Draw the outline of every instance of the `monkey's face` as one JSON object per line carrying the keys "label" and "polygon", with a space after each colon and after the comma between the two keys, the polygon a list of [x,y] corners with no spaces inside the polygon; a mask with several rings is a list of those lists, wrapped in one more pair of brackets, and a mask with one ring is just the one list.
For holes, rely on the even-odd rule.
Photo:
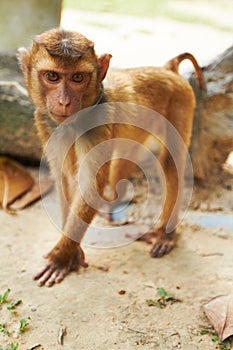
{"label": "monkey's face", "polygon": [[[18,50],[26,83],[30,97],[40,113],[47,115],[57,123],[65,121],[72,115],[84,108],[91,106],[97,101],[101,91],[101,84],[108,70],[110,60],[112,56],[110,54],[106,54],[100,57],[97,57],[93,48],[93,44],[82,37],[82,40],[87,41],[85,51],[82,46],[83,52],[76,56],[68,53],[65,49],[78,52],[73,40],[63,39],[57,45],[53,38],[52,43],[49,47],[50,51],[41,43],[35,42],[30,52],[23,48]],[[50,40],[50,36],[54,34],[59,36],[60,31],[53,30],[43,35]],[[61,46],[64,51],[60,50],[58,56],[56,50]]]}
{"label": "monkey's face", "polygon": [[97,58],[89,53],[80,58],[72,58],[68,56],[60,57],[53,57],[45,50],[41,48],[32,58],[29,89],[30,95],[34,103],[39,111],[47,115],[57,122],[60,123],[66,120],[72,115],[78,112],[82,109],[94,103],[97,95],[99,94],[99,89],[101,84],[98,72]]}
{"label": "monkey's face", "polygon": [[83,102],[85,93],[90,89],[90,85],[93,81],[94,77],[97,74],[93,71],[81,69],[80,67],[75,68],[60,68],[56,66],[52,66],[38,71],[38,76],[43,94],[48,115],[57,122],[62,122],[75,113],[84,107]]}

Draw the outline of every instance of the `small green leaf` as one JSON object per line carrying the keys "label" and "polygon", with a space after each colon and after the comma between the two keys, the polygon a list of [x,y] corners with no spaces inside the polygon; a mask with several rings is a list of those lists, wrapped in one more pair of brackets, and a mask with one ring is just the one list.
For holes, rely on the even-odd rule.
{"label": "small green leaf", "polygon": [[157,289],[157,293],[158,293],[160,297],[164,297],[168,294],[167,293],[164,288],[159,288]]}
{"label": "small green leaf", "polygon": [[208,329],[209,328],[205,329],[204,329],[200,331],[200,333],[201,335],[210,334],[214,336],[217,336],[217,334],[215,330],[210,328]]}
{"label": "small green leaf", "polygon": [[146,302],[148,306],[155,306],[156,305],[156,301],[152,299],[146,299]]}
{"label": "small green leaf", "polygon": [[160,297],[161,298],[157,299],[157,304],[156,304],[159,308],[163,308],[167,306],[169,304],[173,304],[178,302],[182,302],[182,300],[175,297],[174,298],[174,294],[170,293],[167,293],[164,288],[159,288],[158,287],[157,292]]}
{"label": "small green leaf", "polygon": [[161,298],[164,298],[162,299],[167,300],[173,297],[175,295],[166,292],[164,288],[159,288],[158,287],[157,292]]}
{"label": "small green leaf", "polygon": [[26,328],[29,324],[29,323],[28,321],[32,318],[28,317],[20,320],[20,324],[18,332],[20,334],[25,330],[25,326]]}
{"label": "small green leaf", "polygon": [[212,340],[214,343],[218,343],[219,341],[219,337],[217,335],[213,337]]}
{"label": "small green leaf", "polygon": [[9,336],[10,334],[10,333],[6,327],[5,328],[6,324],[7,323],[4,323],[0,324],[0,332],[2,332],[4,334]]}
{"label": "small green leaf", "polygon": [[16,312],[15,307],[16,309],[16,306],[20,305],[22,302],[22,300],[18,300],[16,301],[12,301],[7,307],[7,308],[10,312],[14,313]]}
{"label": "small green leaf", "polygon": [[6,349],[7,350],[17,350],[19,345],[18,343],[16,344],[11,343]]}
{"label": "small green leaf", "polygon": [[0,295],[0,305],[7,302],[7,299],[9,294],[11,290],[8,288],[4,293],[3,295]]}

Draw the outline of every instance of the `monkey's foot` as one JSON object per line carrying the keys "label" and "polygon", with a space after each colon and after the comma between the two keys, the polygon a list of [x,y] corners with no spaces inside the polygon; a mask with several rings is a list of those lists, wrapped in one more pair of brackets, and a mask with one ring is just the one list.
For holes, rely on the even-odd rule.
{"label": "monkey's foot", "polygon": [[115,220],[118,224],[120,221],[122,225],[126,222],[128,222],[128,218],[129,216],[127,212],[127,209],[129,209],[129,206],[135,203],[135,199],[132,199],[128,201],[126,200],[113,203],[115,204],[109,203],[108,203],[101,207],[98,213],[101,216],[108,220],[110,222],[114,222]]}
{"label": "monkey's foot", "polygon": [[50,287],[56,283],[60,283],[71,271],[77,271],[81,266],[86,268],[89,265],[85,261],[84,253],[79,244],[74,251],[64,251],[65,247],[59,249],[57,246],[50,252],[44,256],[48,260],[48,264],[32,278],[35,280],[38,280],[38,286],[44,286]]}
{"label": "monkey's foot", "polygon": [[110,204],[112,203],[107,203],[101,207],[98,211],[98,214],[102,217],[106,219],[107,221],[111,222],[113,220],[112,217],[112,211],[114,207],[114,206]]}
{"label": "monkey's foot", "polygon": [[175,232],[167,233],[164,232],[166,231],[162,228],[158,228],[143,235],[139,240],[143,240],[150,244],[154,244],[153,245],[150,251],[150,256],[159,258],[167,254],[175,247],[177,240],[177,236]]}

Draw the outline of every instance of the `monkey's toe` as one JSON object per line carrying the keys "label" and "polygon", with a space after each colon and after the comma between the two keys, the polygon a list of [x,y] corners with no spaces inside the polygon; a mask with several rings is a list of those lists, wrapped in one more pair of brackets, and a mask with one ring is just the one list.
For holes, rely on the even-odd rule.
{"label": "monkey's toe", "polygon": [[164,255],[169,253],[174,247],[176,243],[175,240],[171,239],[167,240],[168,239],[161,239],[155,243],[150,251],[150,256],[154,258],[158,258],[164,256]]}
{"label": "monkey's toe", "polygon": [[146,233],[144,234],[138,238],[137,237],[137,241],[143,241],[149,244],[153,244],[152,243],[153,236],[149,233]]}

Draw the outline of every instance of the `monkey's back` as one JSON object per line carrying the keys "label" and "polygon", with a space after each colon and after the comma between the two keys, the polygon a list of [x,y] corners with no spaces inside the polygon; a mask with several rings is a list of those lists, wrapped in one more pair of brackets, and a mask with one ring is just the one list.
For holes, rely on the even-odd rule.
{"label": "monkey's back", "polygon": [[107,102],[129,102],[144,106],[155,110],[165,116],[169,102],[173,95],[177,95],[178,100],[182,96],[187,100],[189,100],[192,106],[194,102],[194,96],[192,88],[186,80],[178,74],[163,67],[138,67],[140,68],[118,69],[110,70],[104,82],[105,92],[105,98]]}

